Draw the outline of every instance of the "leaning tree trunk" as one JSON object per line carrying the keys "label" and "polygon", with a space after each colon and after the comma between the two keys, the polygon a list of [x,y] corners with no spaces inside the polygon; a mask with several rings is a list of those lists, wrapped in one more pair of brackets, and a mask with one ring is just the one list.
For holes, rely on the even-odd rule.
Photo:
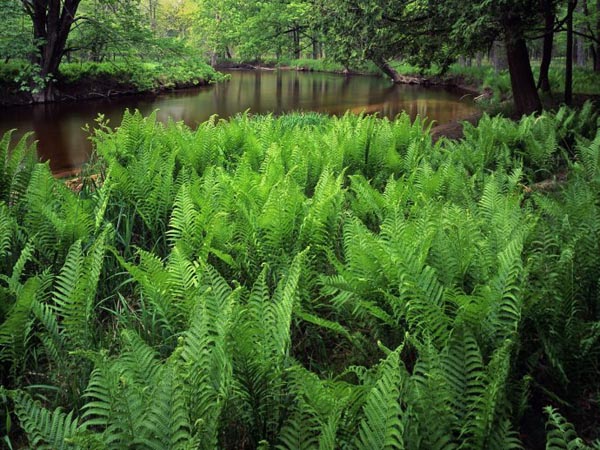
{"label": "leaning tree trunk", "polygon": [[538,83],[537,87],[547,94],[551,89],[549,78],[549,70],[552,58],[553,43],[554,37],[554,22],[555,16],[552,9],[551,0],[542,0],[542,5],[545,22],[545,30],[543,42],[543,50]]}
{"label": "leaning tree trunk", "polygon": [[401,83],[401,76],[384,58],[376,57],[370,58],[374,64],[386,75],[395,83]]}
{"label": "leaning tree trunk", "polygon": [[541,111],[542,108],[540,99],[536,87],[530,63],[529,56],[525,40],[521,37],[514,39],[510,39],[510,33],[507,33],[506,51],[509,68],[514,103],[517,114],[522,115]]}
{"label": "leaning tree trunk", "polygon": [[405,76],[400,74],[390,65],[388,61],[381,57],[373,57],[368,58],[386,75],[396,84],[422,84],[426,83],[426,79],[422,77]]}
{"label": "leaning tree trunk", "polygon": [[57,74],[60,63],[63,56],[67,40],[80,0],[54,0],[29,2],[30,1],[22,0],[33,22],[33,30],[36,41],[41,43],[38,47],[38,53],[34,62],[40,66],[39,75],[43,81],[43,86],[33,86],[33,99],[37,102],[53,101],[56,95],[53,77]]}

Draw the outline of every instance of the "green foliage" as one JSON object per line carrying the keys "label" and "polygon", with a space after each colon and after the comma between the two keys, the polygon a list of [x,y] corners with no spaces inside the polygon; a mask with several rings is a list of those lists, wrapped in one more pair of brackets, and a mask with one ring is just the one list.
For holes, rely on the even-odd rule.
{"label": "green foliage", "polygon": [[160,63],[146,62],[139,60],[129,61],[105,62],[65,63],[61,65],[58,80],[66,85],[84,81],[94,83],[106,83],[117,82],[125,87],[131,86],[142,91],[161,88],[171,88],[181,85],[196,85],[208,82],[214,82],[219,80],[223,77],[203,61],[195,58],[176,59],[164,60]]}
{"label": "green foliage", "polygon": [[78,448],[72,444],[73,437],[79,432],[80,427],[77,422],[72,413],[66,414],[59,408],[53,411],[49,411],[41,406],[40,402],[35,402],[26,393],[14,393],[13,400],[15,407],[15,413],[20,420],[20,424],[27,434],[29,438],[29,442],[31,446],[41,449],[63,450]]}
{"label": "green foliage", "polygon": [[[46,165],[30,163],[24,143],[2,161],[7,178],[0,202],[0,381],[9,394],[8,408],[20,429],[8,430],[10,439],[24,433],[31,446],[46,448],[300,448],[515,449],[544,445],[542,420],[543,406],[560,404],[565,417],[548,407],[547,448],[581,448],[594,436],[578,406],[598,398],[597,372],[600,362],[599,272],[600,212],[598,208],[600,153],[595,114],[588,106],[578,113],[566,109],[516,122],[485,116],[478,127],[466,126],[463,141],[431,143],[425,122],[401,116],[392,121],[365,116],[326,117],[315,114],[275,117],[241,115],[226,122],[213,119],[192,130],[179,123],[159,124],[156,117],[127,112],[116,131],[102,123],[93,136],[98,156],[99,181],[76,194],[52,177]],[[542,190],[547,178],[568,170],[568,180],[551,191]],[[11,144],[7,134],[0,149]]]}
{"label": "green foliage", "polygon": [[[7,61],[11,59],[19,59],[32,53],[35,52],[35,43],[32,38],[31,25],[28,23],[20,0],[5,0],[0,5],[0,21],[3,25],[0,31],[0,60]],[[1,76],[0,79],[5,79]]]}

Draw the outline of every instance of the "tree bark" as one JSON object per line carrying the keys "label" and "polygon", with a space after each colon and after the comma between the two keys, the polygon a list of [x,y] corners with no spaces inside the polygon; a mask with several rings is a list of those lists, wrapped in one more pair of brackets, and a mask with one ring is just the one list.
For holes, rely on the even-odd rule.
{"label": "tree bark", "polygon": [[476,57],[476,64],[478,68],[481,67],[483,58],[483,54],[481,52],[477,52]]}
{"label": "tree bark", "polygon": [[293,31],[292,33],[293,37],[293,42],[294,58],[296,59],[300,59],[301,57],[300,37],[300,33],[298,27],[296,27]]}
{"label": "tree bark", "polygon": [[[585,67],[587,60],[585,40],[582,36],[577,36],[575,40],[576,44],[575,46],[576,54],[576,63],[578,67]],[[577,12],[584,14],[588,11],[587,4],[587,0],[578,1]],[[578,31],[581,33],[585,33],[586,30],[584,25],[580,25]]]}
{"label": "tree bark", "polygon": [[[596,43],[594,53],[595,57],[594,64],[594,69],[596,72],[600,72],[600,43]],[[596,37],[600,40],[600,0],[596,0],[596,14],[597,19],[596,26]]]}
{"label": "tree bark", "polygon": [[569,0],[568,4],[567,19],[566,57],[565,66],[565,103],[568,105],[572,105],[572,89],[573,67],[573,13],[575,8],[576,2],[575,0]]}
{"label": "tree bark", "polygon": [[400,83],[401,76],[387,61],[382,58],[372,58],[374,64],[385,74],[392,79],[393,83]]}
{"label": "tree bark", "polygon": [[542,0],[542,5],[545,23],[545,30],[543,42],[543,51],[537,88],[544,92],[549,93],[551,89],[549,78],[549,70],[552,58],[553,43],[554,37],[554,24],[555,16],[552,7],[551,0]]}
{"label": "tree bark", "polygon": [[396,84],[422,84],[425,82],[425,78],[417,77],[405,76],[398,73],[384,58],[378,57],[372,57],[371,60],[376,66]]}
{"label": "tree bark", "polygon": [[26,10],[32,19],[35,42],[40,42],[34,62],[40,66],[39,75],[45,82],[40,92],[36,92],[38,86],[33,86],[34,90],[33,96],[34,101],[43,102],[54,100],[56,94],[52,77],[56,75],[65,49],[67,39],[78,7],[81,0],[50,0],[46,1],[34,0],[22,0]]}
{"label": "tree bark", "polygon": [[507,69],[506,50],[502,48],[503,44],[498,41],[493,41],[490,52],[490,59],[492,60],[492,64],[496,72],[497,73],[503,70]]}
{"label": "tree bark", "polygon": [[[519,115],[528,114],[541,111],[542,108],[540,99],[536,87],[530,63],[527,47],[524,38],[520,37],[513,39],[508,38],[506,44],[506,51],[510,75],[513,97],[516,111]],[[507,36],[512,35],[508,31]]]}

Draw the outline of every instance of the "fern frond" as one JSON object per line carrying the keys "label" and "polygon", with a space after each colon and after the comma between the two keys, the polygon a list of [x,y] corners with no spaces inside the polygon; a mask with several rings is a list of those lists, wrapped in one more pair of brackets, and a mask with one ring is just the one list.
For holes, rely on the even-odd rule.
{"label": "fern frond", "polygon": [[368,395],[363,411],[364,417],[360,425],[359,435],[356,444],[357,448],[366,450],[385,449],[403,449],[404,445],[402,436],[404,432],[403,413],[400,396],[402,379],[400,369],[399,355],[397,351],[391,353],[381,365],[379,372],[379,379]]}
{"label": "fern frond", "polygon": [[85,430],[85,425],[79,425],[77,419],[73,417],[73,412],[66,414],[59,408],[53,411],[43,408],[39,402],[35,402],[29,395],[21,392],[15,392],[12,396],[15,407],[15,412],[20,422],[20,424],[26,434],[30,444],[33,448],[45,450],[63,450],[79,448],[71,442],[80,433]]}
{"label": "fern frond", "polygon": [[589,448],[585,444],[582,439],[579,438],[572,424],[567,421],[558,411],[550,406],[548,406],[543,409],[548,416],[547,426],[546,450],[585,450]]}

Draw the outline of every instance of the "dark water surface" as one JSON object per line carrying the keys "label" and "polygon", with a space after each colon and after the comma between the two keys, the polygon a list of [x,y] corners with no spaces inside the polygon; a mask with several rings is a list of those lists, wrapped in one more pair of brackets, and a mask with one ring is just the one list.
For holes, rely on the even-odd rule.
{"label": "dark water surface", "polygon": [[230,81],[207,87],[178,91],[152,96],[131,96],[111,99],[5,108],[0,111],[0,136],[4,131],[14,128],[18,129],[16,137],[33,130],[38,141],[38,154],[44,160],[50,160],[52,171],[59,172],[80,166],[87,160],[92,149],[87,134],[82,128],[87,124],[93,125],[98,114],[102,114],[110,120],[109,125],[118,127],[125,109],[139,109],[144,115],[158,109],[158,119],[162,121],[172,120],[182,121],[193,127],[215,114],[225,118],[247,110],[253,113],[263,113],[272,112],[276,114],[292,111],[313,111],[341,115],[350,110],[356,113],[364,111],[392,118],[404,110],[414,118],[418,114],[440,123],[444,123],[471,115],[478,110],[469,96],[462,98],[459,94],[440,88],[400,85],[393,85],[383,78],[367,76],[346,76],[333,74],[286,71],[232,71]]}

